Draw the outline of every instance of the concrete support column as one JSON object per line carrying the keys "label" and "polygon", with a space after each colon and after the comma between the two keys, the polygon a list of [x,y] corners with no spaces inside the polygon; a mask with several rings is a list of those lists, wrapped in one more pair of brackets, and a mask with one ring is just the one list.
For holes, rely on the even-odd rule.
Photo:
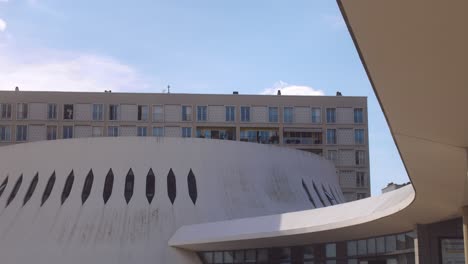
{"label": "concrete support column", "polygon": [[468,263],[468,206],[466,206],[462,208],[463,218],[463,231],[464,243],[464,247],[465,263]]}

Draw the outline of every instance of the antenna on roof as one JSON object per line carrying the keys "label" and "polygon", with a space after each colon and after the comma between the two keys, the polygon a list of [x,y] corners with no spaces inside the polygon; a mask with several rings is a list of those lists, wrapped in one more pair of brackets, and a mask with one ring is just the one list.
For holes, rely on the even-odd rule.
{"label": "antenna on roof", "polygon": [[170,85],[168,85],[167,88],[167,92],[169,95],[170,91]]}
{"label": "antenna on roof", "polygon": [[281,90],[277,90],[277,95],[281,95]]}
{"label": "antenna on roof", "polygon": [[19,87],[17,85],[15,88],[15,91],[19,91]]}

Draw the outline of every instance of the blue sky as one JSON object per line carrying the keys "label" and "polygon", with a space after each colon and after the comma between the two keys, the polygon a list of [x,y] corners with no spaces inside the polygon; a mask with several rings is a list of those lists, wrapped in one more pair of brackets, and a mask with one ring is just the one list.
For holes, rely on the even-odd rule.
{"label": "blue sky", "polygon": [[170,83],[172,92],[205,93],[230,93],[235,90],[245,94],[269,93],[279,87],[291,93],[334,95],[337,90],[345,95],[368,96],[372,192],[377,195],[388,182],[406,182],[408,179],[384,118],[335,1],[331,0],[298,1],[270,0],[238,0],[234,1],[204,0],[165,0],[118,1],[101,0],[97,1],[45,0],[0,0],[0,90],[10,90],[17,86],[24,90],[73,90],[102,91],[108,89],[115,91],[160,92]]}

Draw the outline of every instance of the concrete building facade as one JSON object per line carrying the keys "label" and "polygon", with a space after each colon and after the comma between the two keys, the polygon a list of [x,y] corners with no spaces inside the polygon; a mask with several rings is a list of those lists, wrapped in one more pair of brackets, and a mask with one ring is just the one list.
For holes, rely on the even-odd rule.
{"label": "concrete building facade", "polygon": [[347,201],[365,198],[370,195],[369,147],[368,142],[367,97],[331,96],[287,96],[253,95],[157,94],[116,93],[50,92],[0,91],[0,145],[48,140],[108,136],[139,136],[192,137],[241,141],[290,147],[318,154],[334,162],[340,179],[340,184]]}

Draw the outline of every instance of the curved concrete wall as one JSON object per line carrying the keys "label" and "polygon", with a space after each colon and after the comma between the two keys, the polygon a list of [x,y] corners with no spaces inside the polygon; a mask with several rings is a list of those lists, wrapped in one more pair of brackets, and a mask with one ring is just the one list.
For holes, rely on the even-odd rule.
{"label": "curved concrete wall", "polygon": [[[21,144],[0,148],[0,193],[3,188],[1,184],[7,176],[9,180],[0,197],[0,263],[200,263],[195,254],[168,246],[168,240],[178,228],[184,225],[282,213],[313,208],[320,207],[343,201],[334,167],[331,163],[316,155],[286,148],[248,143],[195,139],[165,138],[90,138]],[[150,204],[146,195],[147,177],[150,168],[155,174],[155,194]],[[83,204],[83,186],[91,168],[94,176],[89,196]],[[105,182],[111,168],[113,173],[113,184],[107,204],[103,193]],[[56,178],[50,197],[41,205],[46,186],[54,171]],[[72,170],[74,175],[70,193],[68,197],[64,187]],[[134,186],[126,183],[127,174],[131,168],[134,176]],[[168,173],[172,170],[176,183],[171,188]],[[37,173],[39,178],[34,189],[34,177]],[[13,199],[15,185],[19,186],[17,194]],[[16,184],[22,174],[21,186]],[[28,201],[28,190],[33,191]],[[188,180],[190,170],[194,177]]]}

